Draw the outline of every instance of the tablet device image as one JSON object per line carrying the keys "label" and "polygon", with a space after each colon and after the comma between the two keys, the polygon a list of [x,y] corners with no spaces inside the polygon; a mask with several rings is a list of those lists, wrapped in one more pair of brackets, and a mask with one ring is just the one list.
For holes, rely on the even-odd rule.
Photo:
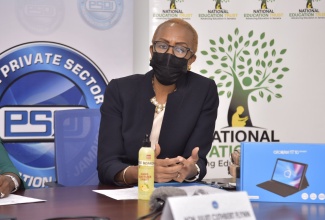
{"label": "tablet device image", "polygon": [[281,196],[286,197],[304,189],[309,186],[306,176],[306,172],[308,165],[303,163],[278,158],[275,164],[272,176],[270,180],[264,182],[257,185],[259,187]]}

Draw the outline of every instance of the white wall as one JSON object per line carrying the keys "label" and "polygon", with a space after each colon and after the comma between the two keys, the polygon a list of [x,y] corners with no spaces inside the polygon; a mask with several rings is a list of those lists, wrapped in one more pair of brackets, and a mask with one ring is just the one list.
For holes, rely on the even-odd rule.
{"label": "white wall", "polygon": [[135,0],[134,3],[134,45],[133,57],[134,67],[134,73],[143,74],[148,71],[149,67],[149,43],[151,39],[149,31],[149,0]]}

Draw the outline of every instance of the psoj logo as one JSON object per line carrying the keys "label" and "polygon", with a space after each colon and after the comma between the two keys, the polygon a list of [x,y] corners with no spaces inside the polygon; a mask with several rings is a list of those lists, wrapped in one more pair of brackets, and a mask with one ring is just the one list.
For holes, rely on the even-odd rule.
{"label": "psoj logo", "polygon": [[325,14],[324,12],[320,12],[318,8],[317,9],[313,3],[322,1],[320,0],[306,0],[305,8],[303,8],[299,9],[299,12],[289,13],[289,17],[292,19],[323,19],[325,18]]}
{"label": "psoj logo", "polygon": [[[68,46],[52,42],[32,42],[16,46],[5,51],[0,54],[0,134],[2,140],[6,141],[5,146],[8,151],[10,157],[21,174],[22,179],[32,188],[44,187],[44,183],[55,180],[54,147],[54,111],[59,110],[77,108],[93,108],[98,109],[102,104],[104,97],[104,92],[108,81],[103,73],[92,60],[77,50]],[[94,143],[88,143],[90,147]]]}
{"label": "psoj logo", "polygon": [[[209,66],[214,67],[216,63],[220,63],[221,67],[214,70],[210,78],[218,77],[219,96],[224,96],[231,99],[229,107],[227,120],[230,127],[254,127],[248,104],[249,100],[256,102],[265,98],[269,103],[275,98],[283,98],[279,91],[283,86],[281,81],[289,70],[289,68],[283,65],[283,61],[286,49],[279,50],[274,46],[275,40],[273,39],[269,41],[265,39],[265,33],[262,33],[258,36],[254,38],[254,30],[250,31],[245,40],[244,36],[239,34],[238,28],[236,28],[233,35],[229,34],[226,38],[220,37],[217,41],[210,38],[210,50],[204,50],[200,53],[207,58],[206,62]],[[212,73],[205,68],[199,71],[203,74]]]}
{"label": "psoj logo", "polygon": [[51,1],[47,0],[39,1],[35,1],[17,0],[15,5],[15,9],[17,17],[19,21],[22,25],[24,27],[29,31],[33,33],[38,35],[43,34],[49,34],[56,30],[61,24],[64,18],[65,8],[64,4],[62,0]]}
{"label": "psoj logo", "polygon": [[176,18],[189,19],[193,16],[192,15],[191,13],[183,13],[183,10],[178,7],[180,2],[181,3],[182,3],[186,0],[166,0],[169,2],[168,5],[168,9],[162,9],[161,13],[155,13],[153,14],[153,18],[158,19],[165,19]]}
{"label": "psoj logo", "polygon": [[201,20],[227,20],[231,19],[233,20],[237,18],[237,13],[229,13],[228,9],[223,8],[223,3],[227,3],[231,1],[229,0],[213,0],[214,4],[214,8],[213,9],[209,9],[208,8],[207,13],[199,13],[198,16]]}
{"label": "psoj logo", "polygon": [[[104,91],[107,85],[105,76],[93,62],[78,51],[64,45],[51,42],[34,42],[16,46],[0,54],[0,118],[1,122],[0,129],[0,136],[4,141],[31,140],[36,141],[53,140],[53,111],[50,110],[54,106],[60,106],[61,109],[66,108],[72,108],[79,106],[93,108],[99,108],[103,101],[104,97]],[[29,110],[18,106],[28,106],[28,105],[36,107]],[[7,106],[15,106],[15,108],[7,108]]]}
{"label": "psoj logo", "polygon": [[116,25],[119,21],[122,15],[124,6],[123,5],[123,0],[78,0],[79,12],[82,17],[86,23],[93,27],[97,29],[104,30],[106,30]]}

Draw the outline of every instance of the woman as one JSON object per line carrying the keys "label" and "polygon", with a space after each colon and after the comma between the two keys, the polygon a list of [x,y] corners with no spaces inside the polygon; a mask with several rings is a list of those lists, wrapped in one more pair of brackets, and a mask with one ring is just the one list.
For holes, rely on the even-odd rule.
{"label": "woman", "polygon": [[137,183],[138,173],[138,152],[145,134],[150,134],[151,143],[155,150],[156,157],[155,162],[155,182],[164,182],[175,181],[179,182],[201,180],[206,174],[207,161],[206,156],[210,149],[213,139],[213,135],[219,102],[217,87],[214,81],[189,71],[191,64],[195,61],[198,41],[197,33],[191,25],[182,19],[171,19],[161,24],[155,31],[150,48],[151,57],[150,65],[153,69],[144,75],[133,75],[111,81],[106,89],[104,101],[101,107],[101,121],[98,148],[98,174],[102,184],[133,185]]}
{"label": "woman", "polygon": [[19,172],[18,171],[13,164],[8,155],[8,154],[3,145],[1,139],[0,140],[0,198],[2,198],[6,197],[11,193],[12,193],[16,191],[20,188],[25,188],[23,181],[20,178]]}

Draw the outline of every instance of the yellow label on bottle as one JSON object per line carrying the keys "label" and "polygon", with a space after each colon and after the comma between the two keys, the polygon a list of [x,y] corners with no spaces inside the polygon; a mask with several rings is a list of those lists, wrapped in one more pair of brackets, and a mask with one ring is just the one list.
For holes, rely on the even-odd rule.
{"label": "yellow label on bottle", "polygon": [[143,200],[149,200],[152,193],[154,189],[154,151],[152,148],[148,147],[142,147],[139,152],[138,181],[138,199]]}

